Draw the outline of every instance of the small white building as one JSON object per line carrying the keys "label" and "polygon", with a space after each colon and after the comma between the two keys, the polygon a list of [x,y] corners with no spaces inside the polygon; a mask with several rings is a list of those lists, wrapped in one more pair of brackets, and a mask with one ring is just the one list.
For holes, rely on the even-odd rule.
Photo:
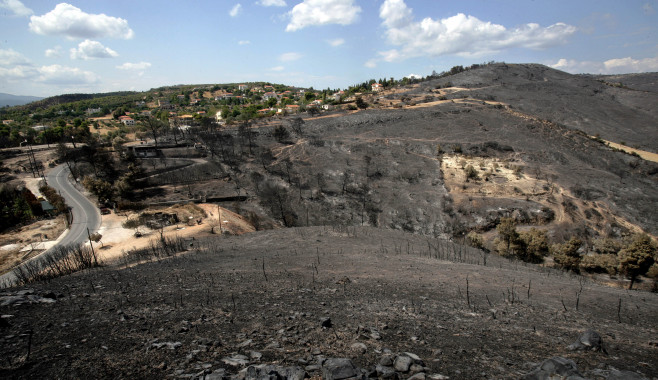
{"label": "small white building", "polygon": [[130,117],[126,116],[121,116],[119,119],[121,123],[122,123],[127,126],[130,126],[135,125],[135,120]]}

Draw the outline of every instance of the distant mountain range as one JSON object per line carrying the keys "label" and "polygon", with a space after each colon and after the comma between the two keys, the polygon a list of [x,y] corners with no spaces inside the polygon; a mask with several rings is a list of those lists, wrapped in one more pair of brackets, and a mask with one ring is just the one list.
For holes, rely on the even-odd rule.
{"label": "distant mountain range", "polygon": [[4,93],[0,93],[0,107],[9,106],[15,106],[27,104],[36,101],[43,99],[42,97],[28,96],[20,96]]}

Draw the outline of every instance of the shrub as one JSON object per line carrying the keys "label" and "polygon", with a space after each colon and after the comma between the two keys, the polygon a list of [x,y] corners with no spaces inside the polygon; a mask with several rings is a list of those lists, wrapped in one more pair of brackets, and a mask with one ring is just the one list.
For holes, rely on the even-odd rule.
{"label": "shrub", "polygon": [[619,265],[619,261],[616,254],[593,254],[584,256],[580,264],[580,268],[585,271],[589,273],[606,273],[610,275],[614,275],[617,274],[618,267]]}
{"label": "shrub", "polygon": [[466,240],[467,244],[475,248],[482,249],[484,249],[484,246],[483,237],[479,234],[474,231],[470,231],[466,236]]}
{"label": "shrub", "polygon": [[474,180],[478,180],[479,178],[478,172],[477,171],[473,166],[469,164],[464,169],[466,176],[467,180],[473,179]]}
{"label": "shrub", "polygon": [[578,251],[582,244],[582,240],[572,237],[568,242],[561,244],[555,244],[552,248],[555,262],[560,268],[578,273],[579,273],[579,268],[582,257]]}

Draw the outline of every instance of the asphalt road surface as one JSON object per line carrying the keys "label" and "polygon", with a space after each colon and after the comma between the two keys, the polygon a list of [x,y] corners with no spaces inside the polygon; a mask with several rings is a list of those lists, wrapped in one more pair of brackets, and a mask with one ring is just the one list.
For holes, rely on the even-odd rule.
{"label": "asphalt road surface", "polygon": [[[62,246],[82,243],[88,240],[87,229],[89,229],[89,233],[94,233],[100,227],[101,217],[99,209],[88,199],[74,187],[68,178],[69,171],[66,165],[59,165],[53,169],[46,175],[47,183],[56,190],[64,197],[66,204],[70,207],[73,220],[67,233],[56,245],[28,261],[41,260],[57,247]],[[8,272],[0,277],[0,284],[10,285],[16,282],[16,278],[12,272]]]}
{"label": "asphalt road surface", "polygon": [[68,178],[69,171],[65,165],[59,165],[49,172],[46,177],[48,185],[59,191],[64,198],[67,205],[71,208],[71,212],[73,216],[73,221],[67,234],[58,244],[59,246],[81,243],[88,240],[87,227],[90,233],[94,233],[100,226],[101,220],[100,212],[98,208],[72,185]]}

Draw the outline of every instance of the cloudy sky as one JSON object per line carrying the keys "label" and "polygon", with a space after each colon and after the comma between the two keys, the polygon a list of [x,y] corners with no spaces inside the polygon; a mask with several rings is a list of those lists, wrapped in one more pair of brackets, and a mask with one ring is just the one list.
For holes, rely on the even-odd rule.
{"label": "cloudy sky", "polygon": [[0,92],[22,95],[49,96],[63,93],[144,90],[164,85],[264,81],[319,88],[341,88],[370,79],[424,75],[449,69],[456,65],[467,65],[495,60],[513,63],[540,63],[573,73],[620,73],[658,71],[658,0],[554,0],[550,1],[502,0],[439,1],[435,0],[171,0],[105,0],[60,2],[47,0],[0,0]]}

